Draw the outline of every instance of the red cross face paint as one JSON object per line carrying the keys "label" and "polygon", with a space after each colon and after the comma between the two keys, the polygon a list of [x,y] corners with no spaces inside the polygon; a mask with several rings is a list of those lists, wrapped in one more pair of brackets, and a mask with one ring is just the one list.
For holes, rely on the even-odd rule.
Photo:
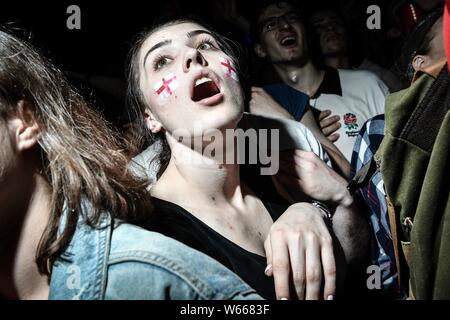
{"label": "red cross face paint", "polygon": [[154,85],[154,89],[156,93],[160,98],[162,100],[166,100],[171,96],[175,93],[174,92],[178,87],[178,82],[175,75],[172,73],[170,73],[163,78]]}
{"label": "red cross face paint", "polygon": [[236,81],[239,81],[236,71],[230,60],[226,58],[220,58],[220,62],[222,69],[227,77],[232,79]]}

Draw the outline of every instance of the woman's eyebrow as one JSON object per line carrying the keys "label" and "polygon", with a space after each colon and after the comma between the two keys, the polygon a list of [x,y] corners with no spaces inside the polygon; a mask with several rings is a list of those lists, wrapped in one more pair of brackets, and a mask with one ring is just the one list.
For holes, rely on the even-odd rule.
{"label": "woman's eyebrow", "polygon": [[146,54],[144,58],[143,65],[145,67],[146,60],[150,53],[157,49],[170,44],[173,41],[171,40],[165,40],[156,44],[152,47],[149,50]]}
{"label": "woman's eyebrow", "polygon": [[214,38],[213,34],[210,32],[206,30],[200,30],[202,29],[198,30],[191,31],[187,33],[187,37],[190,38],[194,37],[200,34],[207,34]]}
{"label": "woman's eyebrow", "polygon": [[[173,41],[171,40],[166,40],[159,42],[149,49],[144,58],[143,65],[145,67],[146,60],[150,53],[157,49],[170,44]],[[212,37],[214,37],[212,33],[206,30],[200,30],[202,29],[198,30],[191,31],[187,33],[187,37],[190,38],[195,37],[201,34],[207,34],[211,36]]]}

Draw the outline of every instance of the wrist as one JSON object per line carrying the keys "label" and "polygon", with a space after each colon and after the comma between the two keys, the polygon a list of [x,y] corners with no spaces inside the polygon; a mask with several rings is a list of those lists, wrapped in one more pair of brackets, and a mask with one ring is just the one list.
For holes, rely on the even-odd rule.
{"label": "wrist", "polygon": [[330,189],[331,198],[329,202],[330,207],[336,206],[340,206],[349,207],[353,204],[353,197],[351,193],[348,188],[348,184],[346,180],[340,176],[333,172],[333,175],[335,179],[336,183],[330,183],[330,186],[333,186],[332,192]]}
{"label": "wrist", "polygon": [[328,206],[322,202],[316,200],[312,200],[314,201],[311,201],[311,205],[312,205],[317,208],[321,211],[326,221],[330,222],[331,224],[333,216],[332,212]]}
{"label": "wrist", "polygon": [[338,206],[342,206],[347,208],[351,206],[352,206],[354,199],[353,201],[353,197],[350,193],[346,187],[345,189],[343,189],[339,196],[337,201],[336,202],[336,203]]}

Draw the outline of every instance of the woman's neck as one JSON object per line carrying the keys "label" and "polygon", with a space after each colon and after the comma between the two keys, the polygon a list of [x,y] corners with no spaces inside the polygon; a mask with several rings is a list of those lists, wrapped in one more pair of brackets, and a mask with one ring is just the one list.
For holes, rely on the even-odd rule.
{"label": "woman's neck", "polygon": [[[182,207],[211,228],[229,240],[249,251],[264,256],[264,248],[263,243],[273,221],[261,201],[254,196],[251,190],[240,181],[239,166],[237,162],[223,164],[219,161],[212,161],[211,157],[206,157],[181,144],[172,145],[172,156],[169,164],[162,176],[151,190],[152,196],[174,203]],[[235,155],[234,148],[226,148],[229,159]],[[186,163],[185,159],[196,160],[195,162]]]}
{"label": "woman's neck", "polygon": [[[49,290],[48,277],[40,274],[35,260],[36,254],[41,237],[48,223],[50,210],[51,189],[44,178],[37,174],[33,174],[28,180],[29,187],[27,191],[22,188],[22,193],[13,197],[15,199],[14,203],[21,205],[15,207],[11,206],[8,211],[9,214],[18,217],[8,228],[7,232],[2,232],[0,248],[1,263],[0,264],[0,295],[7,299],[47,299]],[[27,186],[24,180],[19,179],[22,186]]]}
{"label": "woman's neck", "polygon": [[[236,148],[231,145],[222,147],[221,157],[214,158],[193,150],[182,143],[171,143],[172,156],[169,163],[164,173],[152,189],[152,195],[163,199],[185,204],[193,203],[207,205],[233,204],[239,206],[243,205],[243,191],[241,185],[239,167],[236,160]],[[223,161],[230,158],[233,161]],[[216,156],[219,151],[216,149]],[[219,146],[226,145],[221,143]]]}

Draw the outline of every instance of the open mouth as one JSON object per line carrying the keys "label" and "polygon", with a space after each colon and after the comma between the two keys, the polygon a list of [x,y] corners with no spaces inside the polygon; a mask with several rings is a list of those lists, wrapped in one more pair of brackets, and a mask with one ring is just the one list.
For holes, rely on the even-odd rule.
{"label": "open mouth", "polygon": [[213,80],[207,77],[203,76],[195,81],[194,87],[193,90],[192,99],[195,103],[196,102],[212,97],[220,93],[220,90],[216,84]]}
{"label": "open mouth", "polygon": [[297,38],[294,36],[285,36],[287,37],[283,37],[280,41],[280,45],[286,47],[288,47],[293,46],[297,44]]}
{"label": "open mouth", "polygon": [[336,41],[341,40],[341,35],[338,34],[333,32],[333,33],[328,34],[326,38],[327,43],[328,42],[332,41]]}

